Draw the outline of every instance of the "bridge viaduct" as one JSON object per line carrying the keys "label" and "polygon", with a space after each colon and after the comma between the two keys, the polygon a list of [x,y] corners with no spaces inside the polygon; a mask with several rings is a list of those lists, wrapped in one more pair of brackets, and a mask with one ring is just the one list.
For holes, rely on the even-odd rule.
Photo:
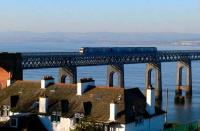
{"label": "bridge viaduct", "polygon": [[[40,53],[42,52],[32,53],[5,53],[7,52],[0,53],[0,87],[5,89],[6,85],[6,81],[9,79],[13,81],[23,79],[23,70],[26,69],[52,68],[59,68],[60,76],[60,82],[64,83],[67,76],[70,78],[70,83],[77,83],[77,67],[82,66],[88,66],[107,65],[107,82],[108,86],[113,86],[113,76],[115,72],[118,76],[118,87],[124,88],[124,64],[146,63],[146,73],[145,88],[151,86],[152,69],[155,71],[155,93],[157,99],[162,99],[162,81],[161,62],[177,62],[176,87],[176,94],[181,95],[183,89],[186,91],[186,96],[190,97],[192,94],[192,79],[191,60],[200,60],[200,51],[196,50],[158,50],[154,47],[105,47],[94,48],[84,47],[86,48],[81,48],[80,52],[48,52]],[[186,85],[182,85],[182,71],[184,67],[186,70]]]}

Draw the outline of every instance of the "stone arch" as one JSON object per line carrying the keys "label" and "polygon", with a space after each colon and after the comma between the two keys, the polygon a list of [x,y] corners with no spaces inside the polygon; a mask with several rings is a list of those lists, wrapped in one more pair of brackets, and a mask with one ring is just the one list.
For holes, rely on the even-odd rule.
{"label": "stone arch", "polygon": [[161,68],[161,63],[147,63],[146,66],[146,70],[145,75],[146,73],[145,79],[146,77],[145,84],[146,82],[145,87],[146,89],[150,87],[151,85],[152,87],[151,83],[152,85],[151,80],[152,79],[151,76],[153,70],[155,73],[155,84],[154,89],[155,87],[155,93],[156,99],[160,99],[161,101],[162,97],[162,83]]}
{"label": "stone arch", "polygon": [[[115,86],[119,87],[120,84],[119,81],[120,81],[120,77],[119,76],[121,75],[118,72],[114,72],[114,71],[110,72],[110,74],[109,74],[109,86],[114,87]],[[115,79],[115,76],[118,77]],[[117,79],[117,80],[116,79]],[[116,81],[115,81],[116,80]],[[115,83],[116,82],[116,83]]]}
{"label": "stone arch", "polygon": [[[182,90],[185,90],[186,92],[186,96],[191,97],[192,93],[192,76],[191,65],[191,61],[187,60],[188,61],[184,60],[186,61],[178,61],[177,64],[176,80],[176,95],[182,95]],[[186,72],[186,80],[185,85],[183,85],[183,68]]]}
{"label": "stone arch", "polygon": [[178,74],[180,78],[179,77],[180,81],[179,79],[179,84],[180,86],[184,85],[184,82],[183,81],[185,81],[185,85],[186,83],[186,79],[184,80],[183,77],[184,76],[186,75],[187,77],[187,69],[183,66],[182,66],[177,70],[179,70],[178,73],[180,74]]}
{"label": "stone arch", "polygon": [[[148,75],[147,80],[149,86],[155,87],[156,79],[157,77],[156,70],[152,68],[151,67],[148,71]],[[154,84],[153,82],[153,78],[152,80],[153,77],[154,75]],[[153,75],[153,73],[154,73],[154,74]]]}
{"label": "stone arch", "polygon": [[0,89],[2,89],[6,87],[7,85],[7,80],[10,79],[11,79],[11,73],[5,69],[1,67],[0,68]]}
{"label": "stone arch", "polygon": [[68,75],[62,75],[61,78],[61,83],[72,83],[73,79],[72,81],[73,78]]}
{"label": "stone arch", "polygon": [[77,68],[75,67],[63,67],[59,69],[59,78],[61,83],[66,83],[66,78],[69,78],[69,83],[71,84],[75,84],[77,81]]}
{"label": "stone arch", "polygon": [[113,78],[114,74],[117,74],[117,87],[125,88],[124,87],[124,65],[108,65],[107,68],[107,85],[112,87],[113,85]]}

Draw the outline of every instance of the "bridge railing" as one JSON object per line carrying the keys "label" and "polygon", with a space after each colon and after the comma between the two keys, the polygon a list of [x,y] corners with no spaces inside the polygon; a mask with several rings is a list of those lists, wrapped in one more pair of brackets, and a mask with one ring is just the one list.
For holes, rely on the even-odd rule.
{"label": "bridge railing", "polygon": [[158,50],[158,54],[159,52],[166,53],[200,53],[200,50]]}
{"label": "bridge railing", "polygon": [[23,52],[21,53],[22,57],[26,57],[41,56],[58,56],[73,55],[80,55],[80,53],[78,52]]}

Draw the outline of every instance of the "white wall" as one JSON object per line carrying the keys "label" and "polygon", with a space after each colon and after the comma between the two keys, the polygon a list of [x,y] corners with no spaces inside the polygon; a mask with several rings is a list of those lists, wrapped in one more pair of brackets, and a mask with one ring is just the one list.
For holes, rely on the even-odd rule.
{"label": "white wall", "polygon": [[154,89],[150,89],[152,88],[148,89],[147,90],[146,100],[147,106],[146,104],[146,109],[149,114],[155,114],[155,98]]}
{"label": "white wall", "polygon": [[66,118],[61,117],[59,122],[51,122],[51,120],[50,116],[45,116],[39,115],[39,118],[40,120],[48,131],[70,131],[70,127],[73,127],[74,123],[74,119]]}
{"label": "white wall", "polygon": [[67,118],[62,118],[61,116],[60,121],[61,122],[54,122],[52,123],[53,129],[55,131],[70,131],[70,128],[73,127],[74,123],[73,119]]}
{"label": "white wall", "polygon": [[117,125],[112,125],[114,126],[110,127],[110,131],[125,131],[125,124],[115,124]]}
{"label": "white wall", "polygon": [[[140,123],[139,123],[119,124],[113,125],[111,128],[110,126],[110,131],[162,131],[164,126],[165,121],[164,117],[165,119],[164,113],[163,115],[157,116],[150,119],[145,119]],[[39,116],[39,117],[41,121],[44,125],[48,131],[70,131],[70,127],[71,129],[74,125],[74,119],[64,118],[61,117],[60,120],[60,122],[51,122],[51,121],[50,117],[46,116]]]}
{"label": "white wall", "polygon": [[10,117],[8,116],[3,116],[1,117],[0,118],[0,122],[4,122],[10,120]]}

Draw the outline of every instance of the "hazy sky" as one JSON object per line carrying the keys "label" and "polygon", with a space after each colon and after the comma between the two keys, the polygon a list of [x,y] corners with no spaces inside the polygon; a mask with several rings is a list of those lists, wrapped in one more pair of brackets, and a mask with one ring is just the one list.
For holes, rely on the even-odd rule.
{"label": "hazy sky", "polygon": [[196,33],[200,33],[200,0],[1,0],[0,5],[0,31],[25,31],[48,32],[54,32],[58,31],[65,32],[173,32]]}

